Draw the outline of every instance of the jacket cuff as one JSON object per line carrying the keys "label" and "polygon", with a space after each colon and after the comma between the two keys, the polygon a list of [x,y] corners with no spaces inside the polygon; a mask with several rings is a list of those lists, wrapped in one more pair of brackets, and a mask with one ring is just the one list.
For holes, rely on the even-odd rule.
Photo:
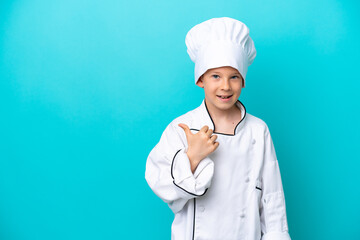
{"label": "jacket cuff", "polygon": [[261,240],[291,240],[290,236],[288,232],[267,232],[269,233],[265,233],[262,237]]}
{"label": "jacket cuff", "polygon": [[214,164],[212,160],[207,157],[200,162],[195,171],[194,174],[192,173],[189,159],[184,149],[180,149],[175,155],[172,162],[171,169],[171,174],[173,179],[173,183],[180,189],[194,196],[200,196],[204,195],[208,187],[210,186],[214,171]]}

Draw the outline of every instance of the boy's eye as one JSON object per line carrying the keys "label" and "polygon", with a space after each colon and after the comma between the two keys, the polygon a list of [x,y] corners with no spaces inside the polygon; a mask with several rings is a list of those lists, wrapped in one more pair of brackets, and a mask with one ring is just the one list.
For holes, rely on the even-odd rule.
{"label": "boy's eye", "polygon": [[231,77],[234,78],[239,78],[239,77],[235,75],[236,76]]}
{"label": "boy's eye", "polygon": [[213,75],[212,76],[212,77],[217,78],[220,76],[215,74]]}

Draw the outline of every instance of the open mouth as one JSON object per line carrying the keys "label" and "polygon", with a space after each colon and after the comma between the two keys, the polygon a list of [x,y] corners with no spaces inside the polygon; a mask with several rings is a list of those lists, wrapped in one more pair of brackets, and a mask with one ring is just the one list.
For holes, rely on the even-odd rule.
{"label": "open mouth", "polygon": [[228,99],[233,96],[231,95],[218,95],[216,96],[222,99]]}

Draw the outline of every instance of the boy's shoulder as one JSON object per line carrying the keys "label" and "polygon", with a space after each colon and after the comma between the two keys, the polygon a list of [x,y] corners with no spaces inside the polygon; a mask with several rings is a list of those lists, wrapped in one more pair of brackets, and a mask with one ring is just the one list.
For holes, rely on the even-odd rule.
{"label": "boy's shoulder", "polygon": [[179,123],[183,123],[189,126],[190,128],[195,124],[196,120],[199,120],[199,116],[201,116],[201,113],[199,113],[199,107],[196,108],[191,110],[190,110],[183,114],[179,116],[172,120],[170,124],[173,125],[178,125]]}
{"label": "boy's shoulder", "polygon": [[253,127],[257,127],[257,128],[261,127],[262,128],[266,128],[268,127],[265,121],[260,118],[253,115],[249,113],[246,113],[247,116],[246,116],[248,124],[252,126]]}

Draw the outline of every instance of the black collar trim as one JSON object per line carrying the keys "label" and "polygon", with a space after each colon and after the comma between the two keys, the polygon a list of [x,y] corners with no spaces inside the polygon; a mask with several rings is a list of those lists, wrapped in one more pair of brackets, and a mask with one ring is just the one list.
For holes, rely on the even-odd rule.
{"label": "black collar trim", "polygon": [[[205,100],[204,98],[204,102],[206,110],[214,127],[213,129],[213,133],[224,135],[231,136],[235,136],[237,127],[238,127],[240,123],[244,120],[246,116],[246,112],[247,112],[245,107],[243,103],[241,101],[237,100],[237,102],[241,104],[243,107],[245,111],[244,110],[244,115],[240,121],[239,121],[234,129],[234,134],[228,134],[224,133],[216,132],[215,124],[209,112],[206,104]],[[192,129],[190,130],[195,130],[200,131],[197,129]]]}

